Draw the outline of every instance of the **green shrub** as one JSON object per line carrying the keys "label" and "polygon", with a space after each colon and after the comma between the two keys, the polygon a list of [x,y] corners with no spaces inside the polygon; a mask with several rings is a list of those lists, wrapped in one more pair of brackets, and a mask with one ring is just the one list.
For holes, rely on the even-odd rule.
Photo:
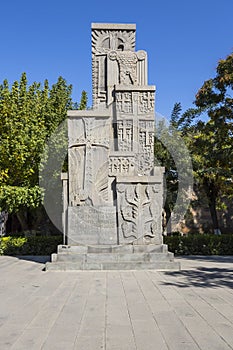
{"label": "green shrub", "polygon": [[164,236],[164,244],[168,244],[168,249],[176,255],[233,255],[233,235],[229,234],[226,234],[218,236],[211,234],[194,234],[196,235],[180,236]]}
{"label": "green shrub", "polygon": [[[168,244],[168,249],[176,255],[233,255],[233,234],[226,234],[218,236],[211,234],[194,234],[196,235],[182,236],[164,236],[164,244]],[[61,234],[58,236],[44,236],[12,237],[14,236],[2,237],[0,240],[0,255],[49,255],[57,251],[57,246],[62,243],[63,238]]]}
{"label": "green shrub", "polygon": [[0,255],[49,255],[57,251],[57,245],[62,244],[62,235],[57,236],[40,236],[18,237],[10,237],[12,236],[5,237],[0,238]]}

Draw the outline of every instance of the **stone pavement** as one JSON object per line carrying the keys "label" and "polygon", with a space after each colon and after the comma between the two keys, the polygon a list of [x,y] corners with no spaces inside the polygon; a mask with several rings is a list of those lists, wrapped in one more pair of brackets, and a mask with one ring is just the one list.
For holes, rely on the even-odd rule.
{"label": "stone pavement", "polygon": [[52,350],[60,349],[97,350],[101,349],[114,350],[190,350],[203,349],[220,350],[233,349],[233,257],[197,257],[179,258],[182,268],[180,272],[138,271],[85,271],[63,272],[43,271],[44,263],[10,257],[0,257],[0,349],[29,350],[35,349]]}

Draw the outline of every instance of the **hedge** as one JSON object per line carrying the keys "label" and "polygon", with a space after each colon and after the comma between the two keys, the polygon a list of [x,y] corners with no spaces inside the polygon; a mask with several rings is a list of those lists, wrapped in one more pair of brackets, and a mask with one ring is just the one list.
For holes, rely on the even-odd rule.
{"label": "hedge", "polygon": [[[210,234],[193,234],[195,235],[181,236],[164,236],[164,244],[168,244],[168,249],[176,255],[233,255],[233,234],[226,234],[218,236]],[[63,238],[61,234],[58,236],[44,236],[12,237],[14,236],[2,237],[0,240],[0,255],[49,255],[57,251],[57,246],[62,243]]]}
{"label": "hedge", "polygon": [[63,236],[59,235],[60,236],[45,236],[23,237],[12,237],[14,236],[2,237],[0,240],[0,255],[13,255],[11,256],[20,255],[49,255],[57,251],[57,245],[62,244]]}
{"label": "hedge", "polygon": [[164,236],[164,244],[168,244],[168,249],[176,255],[233,255],[233,235],[231,234],[216,235],[210,234],[193,234],[195,235],[181,236]]}

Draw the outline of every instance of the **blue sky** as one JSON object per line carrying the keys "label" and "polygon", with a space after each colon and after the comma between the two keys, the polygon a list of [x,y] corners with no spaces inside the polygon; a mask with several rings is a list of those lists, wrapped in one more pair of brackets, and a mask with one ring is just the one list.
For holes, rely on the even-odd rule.
{"label": "blue sky", "polygon": [[149,64],[149,83],[157,86],[156,111],[168,118],[175,102],[181,102],[183,110],[191,107],[195,94],[204,81],[214,76],[218,60],[227,56],[233,49],[233,0],[197,0],[193,1],[185,0],[148,0],[140,1],[134,0],[102,1],[54,0],[9,0],[1,2],[0,19],[1,32],[0,51],[0,82],[7,78],[10,83],[19,79],[22,72],[26,72],[30,84],[34,81],[42,82],[47,78],[50,84],[54,83],[61,74],[73,87],[73,100],[79,101],[82,90],[87,90],[89,97],[89,105],[91,101],[91,22],[121,23],[137,23],[137,37],[136,50],[143,49],[147,51]]}

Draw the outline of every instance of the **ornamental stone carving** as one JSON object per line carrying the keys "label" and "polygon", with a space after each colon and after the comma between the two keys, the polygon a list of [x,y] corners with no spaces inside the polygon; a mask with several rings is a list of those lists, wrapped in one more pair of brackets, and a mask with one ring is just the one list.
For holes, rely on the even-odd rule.
{"label": "ornamental stone carving", "polygon": [[134,178],[123,179],[119,177],[117,181],[118,207],[117,209],[119,226],[119,242],[122,243],[128,242],[138,244],[159,243],[161,243],[161,235],[160,233],[161,227],[159,223],[161,216],[159,209],[160,205],[161,195],[157,190],[154,183],[151,180],[148,184],[148,178],[142,177],[140,182]]}
{"label": "ornamental stone carving", "polygon": [[[68,196],[67,203],[67,217],[68,243],[95,244],[114,242],[120,244],[161,244],[162,231],[162,214],[163,176],[162,171],[155,176],[154,157],[154,104],[155,86],[147,86],[147,55],[145,51],[135,51],[135,25],[124,25],[92,24],[92,66],[93,88],[93,109],[85,111],[68,111],[68,129],[69,143],[68,156],[69,170],[66,182]],[[105,212],[110,216],[108,221]]]}
{"label": "ornamental stone carving", "polygon": [[128,114],[132,114],[133,112],[133,108],[132,93],[130,92],[116,92],[115,96],[115,100],[117,112]]}
{"label": "ornamental stone carving", "polygon": [[52,255],[52,263],[46,263],[46,269],[67,270],[160,269],[179,269],[179,264],[173,262],[173,255],[167,251],[167,246],[162,242],[163,179],[164,168],[154,166],[154,103],[155,87],[147,84],[147,55],[145,51],[135,51],[135,24],[120,24],[92,23],[92,69],[93,91],[93,109],[68,111],[68,173],[62,173],[63,189],[63,212],[62,216],[64,244],[58,247],[58,253]]}

